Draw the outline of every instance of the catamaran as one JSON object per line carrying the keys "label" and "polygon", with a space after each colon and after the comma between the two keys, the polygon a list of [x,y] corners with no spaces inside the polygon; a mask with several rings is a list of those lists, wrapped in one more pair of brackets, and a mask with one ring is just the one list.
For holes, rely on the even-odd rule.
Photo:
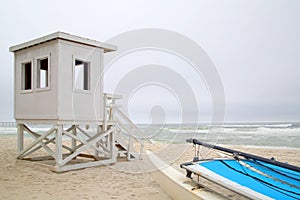
{"label": "catamaran", "polygon": [[[207,147],[220,152],[224,153],[229,156],[225,158],[220,158],[200,160],[196,155],[193,161],[181,164],[180,167],[186,170],[186,177],[192,179],[192,174],[196,175],[197,179],[202,178],[206,179],[239,194],[251,199],[278,199],[291,200],[300,199],[300,167],[277,161],[274,159],[269,159],[255,155],[198,141],[197,139],[190,139],[186,141],[201,146]],[[164,175],[169,181],[169,185],[164,188],[173,199],[182,199],[183,196],[187,197],[192,196],[192,198],[184,198],[187,199],[222,199],[223,197],[215,191],[210,190],[201,184],[201,187],[187,186],[189,182],[184,179],[174,172],[175,169],[169,169],[170,167],[161,168],[162,164],[158,166],[158,158],[153,159],[153,155],[149,156],[152,161],[160,170],[160,174]],[[177,194],[168,191],[171,185],[175,185],[182,188],[176,190]],[[158,181],[162,181],[165,182],[163,176],[160,176]]]}

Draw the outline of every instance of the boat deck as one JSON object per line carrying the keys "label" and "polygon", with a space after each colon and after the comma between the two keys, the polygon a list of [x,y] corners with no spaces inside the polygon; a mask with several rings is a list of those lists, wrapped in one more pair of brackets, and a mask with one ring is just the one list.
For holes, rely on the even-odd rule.
{"label": "boat deck", "polygon": [[246,196],[255,199],[300,199],[300,173],[295,171],[260,161],[227,159],[213,159],[215,160],[200,161],[194,164],[181,166],[184,168],[198,175],[208,179],[227,188]]}

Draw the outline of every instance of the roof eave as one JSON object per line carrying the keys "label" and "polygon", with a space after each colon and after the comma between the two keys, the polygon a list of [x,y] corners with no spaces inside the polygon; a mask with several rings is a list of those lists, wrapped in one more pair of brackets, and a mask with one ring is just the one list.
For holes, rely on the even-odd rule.
{"label": "roof eave", "polygon": [[27,48],[46,42],[53,40],[58,39],[66,40],[78,43],[83,44],[94,47],[96,47],[104,49],[104,52],[109,52],[117,50],[117,46],[111,44],[99,42],[99,41],[92,40],[85,38],[77,36],[62,32],[57,32],[38,38],[21,44],[10,47],[9,50],[10,52],[14,52]]}

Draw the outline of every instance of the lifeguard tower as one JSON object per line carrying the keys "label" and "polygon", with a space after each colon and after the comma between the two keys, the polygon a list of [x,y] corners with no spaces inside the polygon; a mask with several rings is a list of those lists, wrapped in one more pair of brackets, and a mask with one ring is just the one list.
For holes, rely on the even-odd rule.
{"label": "lifeguard tower", "polygon": [[[14,53],[14,79],[15,83],[14,96],[14,115],[17,125],[17,143],[18,159],[37,161],[44,163],[52,163],[53,170],[59,172],[107,164],[115,163],[118,156],[124,156],[128,159],[142,158],[143,149],[142,132],[115,106],[115,102],[120,96],[103,93],[103,62],[104,54],[117,50],[116,46],[60,32],[52,34],[11,47],[10,51]],[[36,126],[49,127],[47,131],[33,131],[32,126]],[[28,139],[24,139],[24,133],[30,135],[33,140],[28,144]],[[133,148],[134,141],[138,142],[140,149]],[[97,128],[90,128],[92,126]]]}

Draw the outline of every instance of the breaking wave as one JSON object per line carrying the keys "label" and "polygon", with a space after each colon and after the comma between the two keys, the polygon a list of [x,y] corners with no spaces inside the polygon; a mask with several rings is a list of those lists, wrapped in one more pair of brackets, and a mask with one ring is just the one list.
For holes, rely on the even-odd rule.
{"label": "breaking wave", "polygon": [[290,123],[286,123],[288,124],[226,124],[222,126],[225,128],[229,127],[234,128],[254,128],[265,127],[282,128],[286,128],[291,127],[294,125]]}

